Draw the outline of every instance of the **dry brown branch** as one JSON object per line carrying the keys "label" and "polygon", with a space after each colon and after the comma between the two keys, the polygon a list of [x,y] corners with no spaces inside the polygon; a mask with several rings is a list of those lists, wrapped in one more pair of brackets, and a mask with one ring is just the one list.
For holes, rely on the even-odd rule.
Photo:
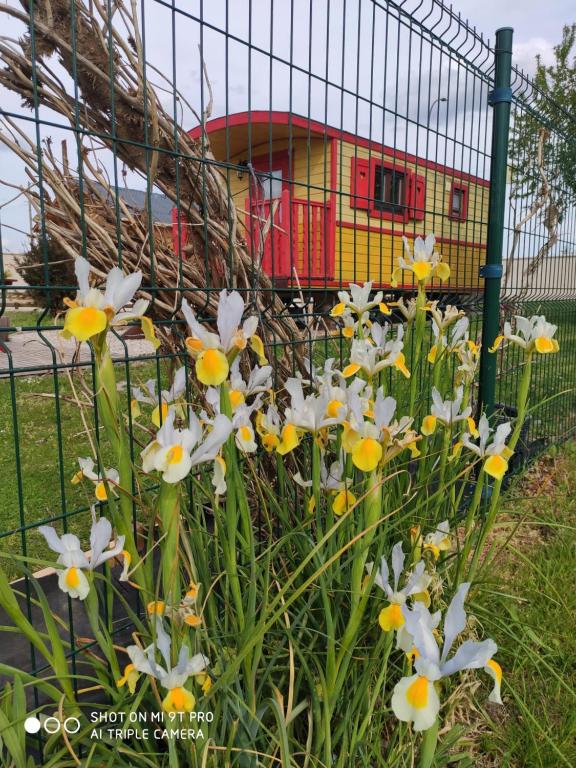
{"label": "dry brown branch", "polygon": [[[29,32],[17,42],[0,37],[0,55],[5,66],[0,71],[0,84],[21,96],[26,106],[36,102],[61,114],[74,128],[79,117],[82,130],[112,150],[127,167],[145,177],[148,183],[166,195],[179,208],[182,231],[186,234],[181,266],[172,249],[171,237],[149,221],[150,212],[136,213],[113,195],[104,195],[90,179],[96,180],[107,191],[110,186],[104,170],[94,161],[94,148],[88,150],[80,132],[75,132],[84,185],[83,195],[77,183],[70,183],[68,168],[60,168],[49,144],[39,149],[12,121],[6,121],[11,131],[0,131],[0,140],[21,158],[35,187],[26,193],[37,211],[40,207],[38,156],[42,158],[45,229],[73,256],[82,252],[82,242],[87,242],[88,258],[102,276],[121,256],[125,270],[140,268],[145,272],[144,284],[158,286],[153,295],[155,317],[168,320],[177,309],[182,295],[173,288],[182,287],[188,300],[207,318],[214,317],[217,297],[212,290],[232,286],[242,291],[263,319],[269,341],[280,342],[284,351],[281,367],[292,370],[293,342],[301,337],[298,329],[272,288],[270,280],[253,260],[237,225],[237,214],[224,178],[215,163],[205,138],[193,140],[163,107],[148,76],[134,0],[109,4],[103,0],[79,1],[72,6],[68,0],[36,0],[32,20],[29,0],[21,0],[22,9],[0,1],[0,11],[24,22]],[[78,86],[82,103],[79,111],[71,88],[67,89],[47,61],[52,54]],[[115,204],[120,206],[121,227],[116,220]],[[301,354],[296,353],[296,366],[302,368]],[[210,83],[208,110],[213,102]],[[203,77],[208,78],[202,61]]]}

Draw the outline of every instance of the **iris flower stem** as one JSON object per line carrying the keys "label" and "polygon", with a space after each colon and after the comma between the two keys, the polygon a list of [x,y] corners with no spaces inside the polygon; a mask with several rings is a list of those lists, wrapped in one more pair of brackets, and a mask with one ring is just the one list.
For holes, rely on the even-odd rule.
{"label": "iris flower stem", "polygon": [[352,564],[351,587],[351,614],[342,639],[336,663],[337,673],[336,685],[331,691],[331,702],[335,702],[343,684],[351,656],[351,651],[363,619],[369,595],[367,589],[362,595],[362,581],[370,545],[374,537],[376,529],[374,525],[381,513],[382,499],[382,493],[381,474],[380,470],[375,470],[370,476],[368,480],[369,491],[364,501],[364,529],[372,528],[356,545]]}
{"label": "iris flower stem", "polygon": [[[119,476],[119,484],[122,490],[119,495],[120,514],[116,514],[114,522],[119,534],[125,536],[125,547],[131,556],[133,567],[138,561],[138,556],[133,527],[133,469],[129,446],[119,406],[114,367],[108,347],[104,344],[102,348],[96,348],[96,364],[95,368],[96,390],[96,398],[99,415],[106,432],[108,439],[116,454],[116,459]],[[137,568],[134,571],[134,579],[141,586],[145,586],[145,569]]]}
{"label": "iris flower stem", "polygon": [[429,729],[424,732],[420,752],[419,768],[429,768],[433,765],[438,739],[439,721],[437,717],[435,722]]}
{"label": "iris flower stem", "polygon": [[[242,601],[242,591],[238,574],[238,563],[236,555],[236,533],[238,525],[238,509],[236,501],[236,488],[237,476],[233,470],[226,494],[226,524],[224,537],[222,542],[227,573],[232,593],[232,598],[236,607],[236,617],[239,632],[243,632],[245,627],[244,612],[244,605]],[[220,411],[230,418],[232,411],[227,387],[224,385],[220,387]],[[231,434],[224,448],[224,452],[227,466],[235,464],[234,438]]]}
{"label": "iris flower stem", "polygon": [[[525,419],[530,389],[532,360],[532,353],[529,351],[518,391],[518,397],[517,414],[513,432],[507,447],[513,452],[517,445]],[[498,505],[503,479],[498,479],[493,486],[489,510],[480,532],[467,578],[472,581],[477,570],[479,560],[487,538],[494,525],[498,510]]]}
{"label": "iris flower stem", "polygon": [[378,643],[377,650],[383,645],[383,653],[381,669],[368,704],[366,713],[358,731],[357,740],[362,741],[368,727],[369,727],[373,713],[382,691],[388,674],[388,661],[392,646],[394,636],[393,632],[382,633],[381,641]]}
{"label": "iris flower stem", "polygon": [[481,500],[485,475],[484,468],[482,467],[477,478],[474,493],[468,509],[465,525],[464,540],[463,548],[459,558],[454,587],[456,588],[462,581],[463,573],[463,569],[469,557],[472,543],[471,534],[477,510]]}
{"label": "iris flower stem", "polygon": [[168,483],[162,480],[158,500],[158,511],[164,538],[162,549],[162,560],[161,564],[163,593],[164,597],[172,607],[178,606],[181,599],[181,589],[179,567],[180,506],[180,483]]}
{"label": "iris flower stem", "polygon": [[426,321],[425,313],[423,309],[426,304],[426,294],[423,280],[418,284],[418,293],[416,303],[416,314],[414,324],[414,332],[412,348],[413,352],[410,385],[410,396],[409,409],[408,413],[414,414],[414,408],[416,400],[419,371],[421,359],[421,350]]}

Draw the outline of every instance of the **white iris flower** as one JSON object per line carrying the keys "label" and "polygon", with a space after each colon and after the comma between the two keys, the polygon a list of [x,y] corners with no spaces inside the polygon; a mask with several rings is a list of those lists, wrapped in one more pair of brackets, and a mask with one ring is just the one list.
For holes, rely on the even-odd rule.
{"label": "white iris flower", "polygon": [[90,535],[90,552],[86,553],[82,551],[79,539],[76,535],[67,533],[59,536],[52,526],[40,526],[38,530],[44,537],[50,549],[58,554],[57,563],[64,566],[59,573],[58,582],[59,588],[72,598],[86,599],[91,586],[84,571],[92,571],[110,559],[119,556],[123,551],[125,536],[119,536],[115,542],[112,549],[108,549],[112,536],[112,525],[106,518],[100,518],[97,522],[93,523]]}
{"label": "white iris flower", "polygon": [[[203,673],[209,665],[208,657],[200,653],[190,657],[190,652],[186,644],[181,647],[176,666],[172,667],[171,656],[171,640],[165,629],[161,618],[156,616],[156,641],[143,650],[134,644],[126,649],[134,669],[138,672],[155,678],[167,692],[162,702],[162,708],[166,713],[185,712],[190,712],[194,710],[196,703],[195,697],[185,686],[190,677]],[[163,664],[156,662],[155,658],[157,649],[161,653]]]}
{"label": "white iris flower", "polygon": [[455,641],[466,626],[466,613],[463,607],[470,585],[464,582],[459,588],[447,609],[444,620],[444,640],[441,651],[434,636],[428,611],[423,605],[416,611],[411,611],[404,607],[403,612],[407,630],[412,637],[417,652],[414,665],[416,671],[414,675],[402,678],[395,686],[391,702],[392,709],[399,720],[412,723],[415,731],[427,730],[435,723],[440,707],[440,700],[435,684],[442,679],[465,669],[495,669],[490,663],[497,650],[497,644],[490,639],[479,642],[468,640],[462,643],[452,657],[448,658]]}

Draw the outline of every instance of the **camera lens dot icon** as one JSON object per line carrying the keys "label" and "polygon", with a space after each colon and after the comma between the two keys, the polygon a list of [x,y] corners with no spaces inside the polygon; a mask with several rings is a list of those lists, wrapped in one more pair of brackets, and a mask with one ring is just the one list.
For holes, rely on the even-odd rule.
{"label": "camera lens dot icon", "polygon": [[38,733],[41,727],[41,723],[39,719],[33,716],[27,718],[24,722],[24,728],[26,732],[30,734],[34,734]]}

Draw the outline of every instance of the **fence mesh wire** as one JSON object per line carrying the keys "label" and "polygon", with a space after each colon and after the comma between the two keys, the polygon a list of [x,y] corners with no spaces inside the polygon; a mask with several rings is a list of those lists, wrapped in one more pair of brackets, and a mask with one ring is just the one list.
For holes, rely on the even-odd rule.
{"label": "fence mesh wire", "polygon": [[[439,302],[465,305],[473,313],[472,337],[479,337],[488,223],[493,49],[481,33],[440,2],[256,0],[240,4],[226,1],[141,0],[134,19],[129,2],[41,1],[3,6],[0,151],[0,265],[2,269],[0,375],[0,548],[41,557],[37,525],[49,521],[72,531],[87,529],[92,500],[86,490],[71,483],[79,456],[92,455],[101,438],[97,413],[93,408],[93,357],[87,344],[78,349],[61,339],[63,296],[74,294],[73,257],[84,254],[102,276],[114,265],[144,271],[143,287],[164,342],[157,353],[131,329],[115,333],[113,348],[127,406],[132,388],[154,378],[164,389],[176,364],[188,365],[179,308],[183,295],[209,323],[221,288],[235,286],[261,315],[276,366],[295,371],[307,356],[319,363],[341,350],[328,313],[341,287],[371,279],[391,301],[414,292],[411,282],[392,287],[391,272],[403,246],[401,238],[435,233],[439,248],[453,267],[450,282],[431,286]],[[562,354],[538,363],[533,401],[544,401],[530,416],[530,443],[538,447],[567,438],[575,428],[573,342],[576,292],[574,190],[560,171],[572,158],[564,149],[576,136],[574,118],[566,114],[523,73],[515,71],[503,286],[499,311],[503,321],[516,313],[543,313],[558,326]],[[498,374],[498,402],[513,403],[520,361],[509,354]],[[428,382],[420,381],[421,396],[428,396]]]}

